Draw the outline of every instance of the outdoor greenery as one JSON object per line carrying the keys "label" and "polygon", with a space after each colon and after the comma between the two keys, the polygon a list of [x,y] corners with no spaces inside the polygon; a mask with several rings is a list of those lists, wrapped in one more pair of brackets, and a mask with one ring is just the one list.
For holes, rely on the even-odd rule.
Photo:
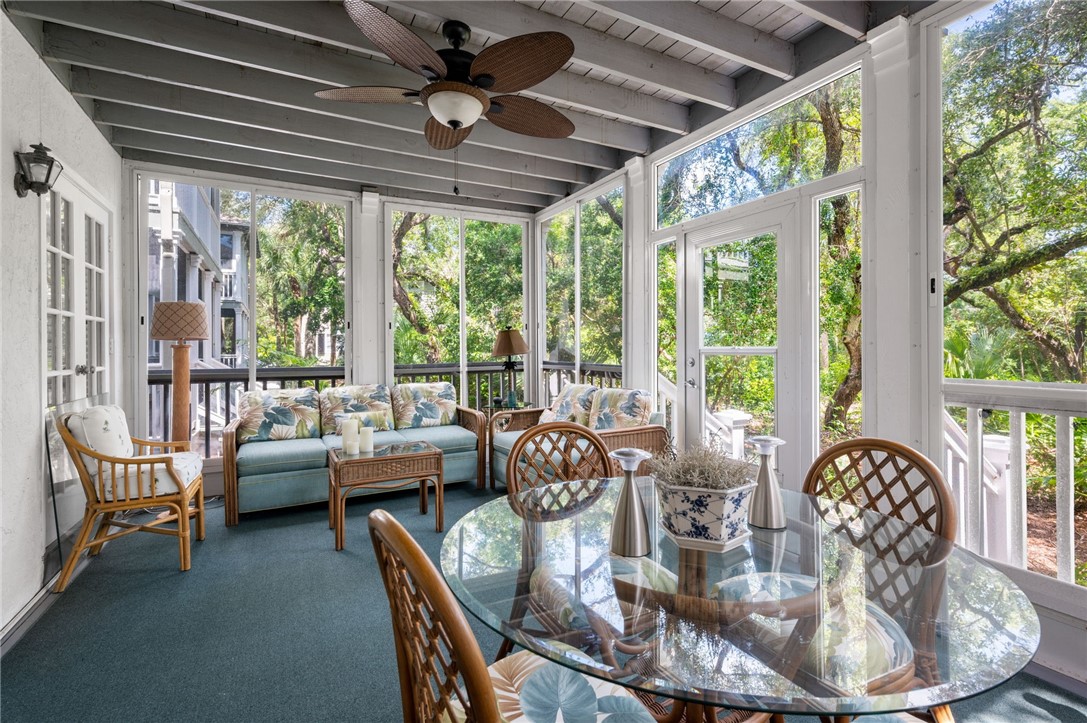
{"label": "outdoor greenery", "polygon": [[[261,195],[257,199],[257,258],[256,293],[257,363],[262,366],[305,366],[342,364],[344,324],[344,241],[345,209],[340,204]],[[250,213],[250,193],[221,188],[220,214],[225,219],[248,220]],[[318,354],[317,335],[323,330],[331,334],[332,342],[320,359]]]}
{"label": "outdoor greenery", "polygon": [[[547,349],[546,360],[572,363],[575,359],[575,319],[580,314],[580,358],[583,363],[620,365],[622,356],[623,186],[618,187],[544,221]],[[580,260],[575,254],[575,227],[580,229]],[[581,304],[577,305],[576,292],[579,272]],[[579,227],[575,222],[575,213],[581,214]]]}
{"label": "outdoor greenery", "polygon": [[945,375],[991,379],[1087,383],[1084,347],[1087,331],[1087,91],[1087,5],[1079,2],[1004,0],[986,18],[950,32],[944,42],[944,201],[946,341]]}
{"label": "outdoor greenery", "polygon": [[[1028,381],[1087,383],[1087,84],[1087,4],[1049,0],[1004,0],[985,17],[953,27],[944,42],[944,96],[945,377]],[[1029,488],[1036,494],[1052,496],[1055,483],[1055,433],[1052,416],[1029,414],[1026,418]],[[1077,507],[1087,506],[1087,418],[1074,421],[1075,495]],[[986,421],[986,432],[1007,433],[1007,414],[997,412]]]}

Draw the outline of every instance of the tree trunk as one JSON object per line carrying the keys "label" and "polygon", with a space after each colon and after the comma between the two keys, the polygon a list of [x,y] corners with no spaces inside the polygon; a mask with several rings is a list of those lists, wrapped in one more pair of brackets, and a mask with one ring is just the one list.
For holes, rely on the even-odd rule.
{"label": "tree trunk", "polygon": [[[861,275],[859,266],[851,276],[855,302],[853,313],[849,314],[843,322],[839,337],[849,357],[849,368],[831,397],[823,414],[823,427],[837,424],[844,428],[849,410],[855,402],[862,389],[861,364],[862,359],[860,303],[861,293]],[[834,94],[829,87],[816,93],[814,103],[820,117],[826,148],[824,175],[828,176],[838,172],[841,162],[844,145],[842,121],[835,102]],[[832,198],[831,203],[834,213],[828,235],[828,244],[832,254],[846,256],[849,252],[847,234],[852,220],[852,208],[848,195]]]}

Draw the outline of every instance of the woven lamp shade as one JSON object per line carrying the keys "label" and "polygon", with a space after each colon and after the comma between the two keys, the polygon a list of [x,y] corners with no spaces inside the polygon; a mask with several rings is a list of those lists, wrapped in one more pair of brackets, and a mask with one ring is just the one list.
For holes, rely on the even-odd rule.
{"label": "woven lamp shade", "polygon": [[152,339],[163,340],[176,340],[180,341],[206,339],[210,338],[207,310],[202,302],[165,301],[155,304],[150,334]]}
{"label": "woven lamp shade", "polygon": [[527,354],[529,348],[518,330],[510,328],[499,331],[492,352],[492,356],[497,357]]}

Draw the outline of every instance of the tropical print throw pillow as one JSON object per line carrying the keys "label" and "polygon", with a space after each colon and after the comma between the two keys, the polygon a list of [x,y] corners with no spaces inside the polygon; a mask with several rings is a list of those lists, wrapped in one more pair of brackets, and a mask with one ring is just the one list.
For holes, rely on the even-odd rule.
{"label": "tropical print throw pillow", "polygon": [[393,389],[393,409],[396,429],[428,427],[455,424],[457,420],[457,399],[455,387],[450,382],[437,382],[433,383],[409,383],[395,385]]}
{"label": "tropical print throw pillow", "polygon": [[567,384],[553,402],[551,408],[542,413],[539,421],[543,423],[555,421],[571,421],[582,425],[589,426],[589,413],[593,403],[593,398],[599,390],[596,386],[585,384]]}
{"label": "tropical print throw pillow", "polygon": [[376,431],[393,428],[393,413],[388,385],[383,384],[364,384],[329,388],[323,391],[320,396],[321,419],[322,433],[339,435],[343,432],[337,414],[360,413],[368,413],[372,420],[370,424],[363,422],[365,426],[373,426]]}
{"label": "tropical print throw pillow", "polygon": [[238,443],[249,442],[320,437],[321,427],[317,391],[311,388],[253,391],[244,393],[239,401],[238,416],[242,420],[237,432]]}
{"label": "tropical print throw pillow", "polygon": [[594,397],[587,424],[591,429],[600,430],[626,428],[647,425],[651,415],[651,397],[649,391],[642,389],[614,389],[601,389]]}

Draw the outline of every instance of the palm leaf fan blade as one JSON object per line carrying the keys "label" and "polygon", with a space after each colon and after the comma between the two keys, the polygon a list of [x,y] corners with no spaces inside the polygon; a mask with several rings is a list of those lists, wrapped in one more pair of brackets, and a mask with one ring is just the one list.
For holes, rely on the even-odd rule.
{"label": "palm leaf fan blade", "polygon": [[[472,63],[470,73],[476,83],[491,92],[504,93],[514,92],[528,88],[546,79],[563,67],[573,55],[574,44],[566,35],[556,32],[539,32],[513,37],[486,48],[479,53]],[[493,83],[480,81],[484,76],[494,79]]]}
{"label": "palm leaf fan blade", "polygon": [[491,109],[486,114],[487,119],[497,126],[512,132],[535,137],[557,139],[569,137],[575,130],[574,124],[560,112],[551,107],[531,99],[512,95],[504,95],[491,98]]}
{"label": "palm leaf fan blade", "polygon": [[470,134],[474,125],[454,130],[431,117],[427,120],[424,130],[424,134],[429,144],[437,150],[450,150],[460,145]]}
{"label": "palm leaf fan blade", "polygon": [[362,103],[420,103],[419,91],[406,88],[381,86],[352,86],[326,89],[315,92],[315,96],[323,99],[347,102]]}
{"label": "palm leaf fan blade", "polygon": [[394,19],[373,5],[362,0],[344,0],[344,6],[350,17],[366,37],[383,53],[400,66],[430,79],[444,78],[447,73],[447,67],[439,54],[417,35]]}

